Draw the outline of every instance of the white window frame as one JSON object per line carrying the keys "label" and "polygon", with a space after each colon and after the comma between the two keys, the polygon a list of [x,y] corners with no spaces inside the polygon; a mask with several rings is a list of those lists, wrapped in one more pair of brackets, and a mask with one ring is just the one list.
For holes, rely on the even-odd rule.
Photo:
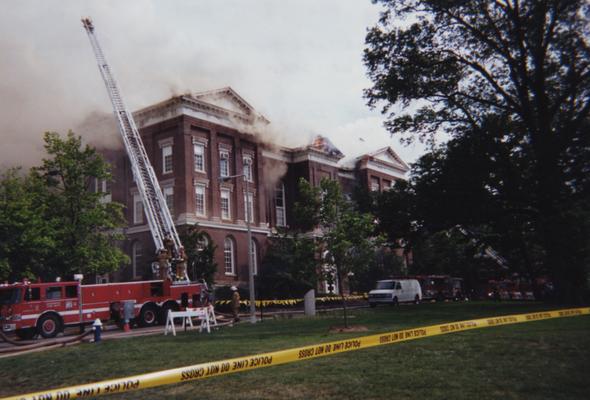
{"label": "white window frame", "polygon": [[226,177],[230,175],[230,161],[229,152],[225,151],[220,151],[219,158],[219,168],[220,176],[222,177]]}
{"label": "white window frame", "polygon": [[[201,143],[194,143],[193,145],[194,159],[194,167],[195,171],[202,172],[206,172],[205,147],[205,145]],[[198,163],[197,161],[199,158],[200,162]],[[201,164],[200,166],[197,164]]]}
{"label": "white window frame", "polygon": [[[162,189],[164,198],[166,202],[168,208],[172,217],[174,218],[174,188],[172,187],[165,187]],[[169,201],[169,198],[171,198],[171,201]]]}
{"label": "white window frame", "polygon": [[224,240],[224,271],[225,275],[230,275],[235,276],[235,249],[234,240],[230,237],[226,237]]}
{"label": "white window frame", "polygon": [[[195,187],[195,213],[197,216],[206,217],[207,213],[206,202],[206,187],[205,185],[197,184]],[[199,196],[202,196],[202,210],[199,210]]]}
{"label": "white window frame", "polygon": [[[168,174],[173,172],[173,148],[171,144],[166,145],[162,146],[162,168],[163,174]],[[169,169],[167,168],[168,164],[167,163],[167,159],[169,156],[170,160]]]}
{"label": "white window frame", "polygon": [[100,203],[109,203],[112,201],[111,184],[107,179],[100,179],[96,178],[96,193],[101,193],[102,195],[103,196],[99,198]]}
{"label": "white window frame", "polygon": [[380,191],[380,182],[378,177],[375,177],[371,176],[370,181],[370,189],[372,192],[376,192]]}
{"label": "white window frame", "polygon": [[134,194],[133,197],[133,223],[136,224],[140,224],[144,222],[143,215],[143,203],[140,195],[138,194]]}
{"label": "white window frame", "polygon": [[[221,219],[224,220],[231,220],[231,194],[230,190],[226,189],[221,189],[220,194],[220,201]],[[224,201],[226,201],[227,205],[227,211],[228,212],[224,213]]]}
{"label": "white window frame", "polygon": [[258,274],[258,255],[257,250],[258,252],[258,245],[256,241],[252,237],[251,244],[251,253],[252,257],[251,258],[251,263],[253,272],[253,276]]}
{"label": "white window frame", "polygon": [[244,156],[243,159],[243,170],[244,178],[249,182],[253,182],[253,160],[251,156]]}
{"label": "white window frame", "polygon": [[95,278],[95,283],[98,284],[102,284],[109,283],[110,279],[109,277],[109,273],[104,273],[106,274],[97,274]]}
{"label": "white window frame", "polygon": [[137,279],[142,277],[137,273],[139,264],[138,259],[140,262],[143,255],[143,246],[141,242],[137,241],[135,241],[132,246],[132,279]]}
{"label": "white window frame", "polygon": [[[275,187],[275,205],[276,221],[276,225],[282,227],[286,226],[286,215],[285,194],[284,183],[280,182],[280,188]],[[280,198],[282,203],[282,207],[277,205],[277,201],[279,198],[279,194],[280,192]]]}
{"label": "white window frame", "polygon": [[244,192],[244,219],[249,222],[252,223],[254,222],[254,196],[252,192]]}

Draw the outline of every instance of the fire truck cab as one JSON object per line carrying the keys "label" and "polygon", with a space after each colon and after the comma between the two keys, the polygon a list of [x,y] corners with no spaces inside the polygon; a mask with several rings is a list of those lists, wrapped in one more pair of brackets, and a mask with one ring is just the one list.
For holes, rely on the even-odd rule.
{"label": "fire truck cab", "polygon": [[123,317],[123,305],[127,302],[134,302],[134,321],[141,326],[149,326],[164,322],[168,311],[189,307],[198,303],[202,285],[198,283],[187,283],[175,284],[169,280],[155,280],[153,281],[127,282],[91,285],[80,285],[77,281],[33,283],[27,281],[6,285],[0,285],[0,323],[3,332],[15,332],[20,338],[30,338],[38,334],[46,338],[54,337],[66,327],[90,324],[98,318],[104,321],[112,320],[119,322]]}

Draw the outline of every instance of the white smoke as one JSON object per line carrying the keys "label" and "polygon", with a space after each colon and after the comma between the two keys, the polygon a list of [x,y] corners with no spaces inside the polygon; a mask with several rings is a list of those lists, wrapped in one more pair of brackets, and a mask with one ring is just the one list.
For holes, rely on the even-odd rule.
{"label": "white smoke", "polygon": [[106,127],[100,127],[100,115],[112,115],[109,101],[80,17],[91,16],[94,22],[97,34],[129,108],[133,111],[182,93],[197,92],[230,86],[272,122],[269,126],[261,129],[261,135],[289,146],[305,144],[317,133],[328,136],[338,145],[330,132],[339,127],[374,114],[364,104],[362,89],[369,86],[361,59],[366,27],[373,25],[380,9],[369,2],[356,2],[296,0],[244,2],[237,0],[199,2],[154,0],[123,2],[116,0],[22,0],[3,7],[0,19],[0,131],[3,142],[0,152],[0,167],[11,165],[31,166],[39,162],[43,154],[42,132],[79,130],[86,142],[117,145],[118,133],[113,127],[114,119],[105,119]]}

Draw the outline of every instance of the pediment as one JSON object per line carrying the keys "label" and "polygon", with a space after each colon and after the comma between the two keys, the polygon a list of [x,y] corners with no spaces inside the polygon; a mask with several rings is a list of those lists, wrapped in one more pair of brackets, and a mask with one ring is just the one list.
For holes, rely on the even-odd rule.
{"label": "pediment", "polygon": [[240,96],[230,87],[204,92],[201,92],[193,94],[194,98],[206,103],[222,108],[231,112],[246,115],[248,116],[257,114],[254,108]]}
{"label": "pediment", "polygon": [[409,170],[409,166],[399,157],[391,147],[388,147],[381,149],[369,154],[372,157],[377,160],[393,165],[398,168],[404,170]]}

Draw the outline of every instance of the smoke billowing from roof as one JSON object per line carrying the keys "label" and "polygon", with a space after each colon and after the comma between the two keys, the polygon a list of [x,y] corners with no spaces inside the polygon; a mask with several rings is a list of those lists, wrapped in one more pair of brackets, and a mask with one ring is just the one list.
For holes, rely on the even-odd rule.
{"label": "smoke billowing from roof", "polygon": [[[80,22],[81,16],[92,16],[99,39],[118,81],[128,107],[133,111],[186,91],[193,92],[230,86],[246,98],[272,122],[267,133],[285,132],[288,139],[297,139],[295,145],[307,143],[311,137],[306,132],[331,134],[336,128],[372,114],[363,103],[362,89],[368,86],[361,60],[365,29],[376,21],[379,8],[367,2],[353,2],[344,6],[339,0],[323,1],[261,1],[252,3],[230,0],[221,7],[217,1],[179,2],[172,7],[169,2],[161,0],[126,2],[111,0],[30,0],[10,3],[0,14],[0,115],[0,134],[4,142],[0,149],[0,166],[37,164],[43,156],[42,134],[46,131],[67,132],[70,128],[82,135],[86,142],[109,140],[107,133],[111,128],[100,128],[98,115],[111,115],[111,107],[87,37]],[[331,136],[336,145],[346,154],[346,149]],[[113,141],[119,140],[115,128],[112,132]]]}

